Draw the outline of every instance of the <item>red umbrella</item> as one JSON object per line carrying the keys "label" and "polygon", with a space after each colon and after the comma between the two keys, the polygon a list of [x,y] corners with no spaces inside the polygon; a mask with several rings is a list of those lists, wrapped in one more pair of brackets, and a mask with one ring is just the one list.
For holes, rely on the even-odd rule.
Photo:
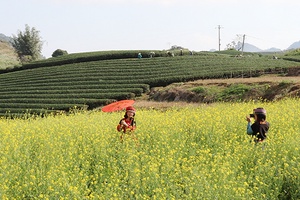
{"label": "red umbrella", "polygon": [[114,102],[103,107],[102,110],[104,112],[111,112],[123,110],[125,108],[129,106],[132,106],[133,105],[135,101],[133,100],[122,100],[120,101]]}

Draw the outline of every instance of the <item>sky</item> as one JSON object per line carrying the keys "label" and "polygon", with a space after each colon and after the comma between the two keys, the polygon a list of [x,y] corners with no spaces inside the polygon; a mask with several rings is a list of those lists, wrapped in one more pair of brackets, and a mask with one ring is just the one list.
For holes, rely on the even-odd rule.
{"label": "sky", "polygon": [[242,36],[245,35],[245,42],[254,45],[262,50],[274,47],[285,51],[292,43],[300,41],[300,28],[299,24],[300,14],[299,10],[300,6],[300,0],[168,0],[0,0],[0,33],[11,37],[25,30],[25,25],[38,30],[43,43],[42,55],[48,59],[56,49],[65,50],[69,53],[114,50],[165,50],[175,45],[195,51],[208,51],[213,49],[218,50],[220,45],[220,49],[224,50],[231,41],[242,41]]}

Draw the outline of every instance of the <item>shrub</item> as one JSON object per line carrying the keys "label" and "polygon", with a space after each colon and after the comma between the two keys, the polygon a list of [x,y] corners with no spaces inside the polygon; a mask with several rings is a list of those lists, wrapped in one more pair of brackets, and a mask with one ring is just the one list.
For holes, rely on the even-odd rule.
{"label": "shrub", "polygon": [[54,51],[52,55],[52,57],[56,57],[64,55],[68,55],[68,52],[65,50],[58,49]]}
{"label": "shrub", "polygon": [[205,93],[205,89],[204,88],[200,86],[201,87],[197,87],[193,89],[192,90],[192,91],[198,94],[202,94]]}
{"label": "shrub", "polygon": [[241,99],[244,94],[250,90],[250,87],[246,85],[242,84],[233,84],[220,93],[219,99],[220,101],[227,100],[231,99],[231,100],[235,99],[237,100]]}

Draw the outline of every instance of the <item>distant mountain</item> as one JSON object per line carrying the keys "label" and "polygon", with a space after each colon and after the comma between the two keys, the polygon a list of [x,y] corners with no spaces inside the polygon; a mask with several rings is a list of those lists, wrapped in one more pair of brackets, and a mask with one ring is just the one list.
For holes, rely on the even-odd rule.
{"label": "distant mountain", "polygon": [[[246,44],[245,42],[243,51],[246,52],[254,52],[252,53],[257,52],[255,53],[260,52],[281,52],[282,50],[278,48],[273,47],[268,49],[264,49],[264,50],[257,47],[251,44],[247,43]],[[239,48],[240,52],[242,50],[240,46]]]}
{"label": "distant mountain", "polygon": [[281,52],[282,50],[278,48],[273,47],[271,48],[260,51],[263,52]]}
{"label": "distant mountain", "polygon": [[[278,48],[274,47],[267,49],[263,50],[253,45],[246,43],[244,45],[244,52],[279,52],[284,51]],[[295,42],[289,46],[286,50],[289,50],[296,49],[300,48],[300,41],[296,42]]]}
{"label": "distant mountain", "polygon": [[287,50],[297,49],[300,48],[300,41],[296,42],[295,42],[288,47]]}
{"label": "distant mountain", "polygon": [[12,40],[12,38],[5,35],[1,33],[0,34],[0,41],[2,41],[10,43]]}
{"label": "distant mountain", "polygon": [[260,52],[263,51],[259,48],[255,46],[248,43],[245,43],[244,46],[243,51],[246,52]]}

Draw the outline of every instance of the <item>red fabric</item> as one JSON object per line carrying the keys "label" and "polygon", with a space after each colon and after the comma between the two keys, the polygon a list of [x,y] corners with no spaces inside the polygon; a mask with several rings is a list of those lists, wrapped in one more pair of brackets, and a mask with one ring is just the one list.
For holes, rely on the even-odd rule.
{"label": "red fabric", "polygon": [[118,123],[117,129],[119,132],[122,131],[125,133],[127,132],[134,131],[136,128],[135,124],[134,126],[131,126],[131,120],[129,119],[121,119],[125,121],[125,123],[129,126],[127,127],[123,126],[122,128],[120,123],[119,125]]}
{"label": "red fabric", "polygon": [[135,112],[136,111],[134,107],[132,106],[128,106],[126,109],[126,111],[130,111]]}
{"label": "red fabric", "polygon": [[105,112],[112,112],[122,110],[126,108],[127,107],[132,106],[132,104],[136,101],[132,100],[120,100],[122,101],[118,101],[107,105],[102,108],[102,111]]}

